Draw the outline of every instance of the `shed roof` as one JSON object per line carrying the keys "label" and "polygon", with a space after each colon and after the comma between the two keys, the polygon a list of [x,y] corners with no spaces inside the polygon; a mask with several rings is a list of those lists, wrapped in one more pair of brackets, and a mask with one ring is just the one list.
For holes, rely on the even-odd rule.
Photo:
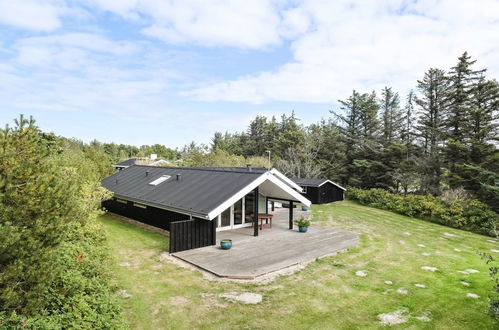
{"label": "shed roof", "polygon": [[347,189],[343,187],[336,183],[332,181],[327,179],[313,178],[300,178],[294,177],[296,178],[291,178],[292,181],[301,186],[314,187],[319,187],[326,183],[330,183],[345,191]]}
{"label": "shed roof", "polygon": [[[116,197],[143,203],[153,206],[205,218],[212,218],[213,212],[228,201],[232,200],[239,192],[247,190],[249,186],[259,185],[267,181],[266,186],[269,190],[277,185],[283,191],[282,195],[306,204],[308,200],[304,199],[289,186],[278,179],[269,171],[261,169],[233,168],[160,167],[143,165],[135,165],[126,168],[102,180],[102,185],[114,193]],[[165,175],[171,177],[157,185],[149,184]],[[180,175],[179,181],[176,176]]]}

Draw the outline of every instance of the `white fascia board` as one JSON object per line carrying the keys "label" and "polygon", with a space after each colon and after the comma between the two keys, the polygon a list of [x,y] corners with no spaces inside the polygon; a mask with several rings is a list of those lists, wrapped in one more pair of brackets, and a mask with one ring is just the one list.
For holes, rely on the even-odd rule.
{"label": "white fascia board", "polygon": [[268,179],[289,194],[296,200],[298,201],[302,204],[306,206],[310,206],[311,202],[300,193],[295,190],[290,188],[287,184],[284,183],[280,180],[273,176],[270,176]]}
{"label": "white fascia board", "polygon": [[271,173],[269,171],[264,173],[252,182],[231,197],[223,203],[208,213],[208,219],[212,220],[236,202],[245,196],[257,187],[267,180],[271,181],[273,183],[293,197],[294,199],[307,206],[311,206],[311,202],[298,192],[293,189],[281,180],[277,178]]}
{"label": "white fascia board", "polygon": [[328,182],[332,184],[345,191],[346,191],[346,188],[343,187],[336,183],[329,180],[327,180],[325,181],[318,186],[319,187],[323,185]]}
{"label": "white fascia board", "polygon": [[208,219],[211,220],[213,219],[224,211],[236,202],[245,196],[257,187],[266,180],[270,176],[269,172],[265,172],[252,182],[248,185],[235,194],[223,203],[208,213]]}
{"label": "white fascia board", "polygon": [[302,190],[303,192],[303,188],[290,179],[286,176],[274,168],[273,167],[270,171],[270,173],[271,173],[277,177],[296,190],[301,192]]}

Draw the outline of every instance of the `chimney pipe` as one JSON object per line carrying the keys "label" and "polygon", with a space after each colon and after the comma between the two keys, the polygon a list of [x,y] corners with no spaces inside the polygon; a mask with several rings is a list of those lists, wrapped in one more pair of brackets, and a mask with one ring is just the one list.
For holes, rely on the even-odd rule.
{"label": "chimney pipe", "polygon": [[252,167],[251,164],[247,164],[247,168],[248,172],[251,172],[252,171]]}
{"label": "chimney pipe", "polygon": [[145,174],[147,178],[149,174],[149,171],[148,172],[147,170]]}
{"label": "chimney pipe", "polygon": [[181,180],[181,174],[176,174],[176,180],[179,181]]}
{"label": "chimney pipe", "polygon": [[116,179],[115,183],[118,184],[118,179]]}

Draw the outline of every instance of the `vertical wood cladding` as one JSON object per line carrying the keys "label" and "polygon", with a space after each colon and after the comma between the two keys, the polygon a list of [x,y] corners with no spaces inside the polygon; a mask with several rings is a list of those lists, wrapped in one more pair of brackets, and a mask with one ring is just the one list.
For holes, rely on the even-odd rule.
{"label": "vertical wood cladding", "polygon": [[102,205],[108,210],[112,212],[150,225],[166,230],[170,231],[170,223],[176,221],[186,220],[190,217],[184,214],[148,206],[145,208],[134,206],[133,202],[127,201],[125,203],[119,202],[113,199],[102,201]]}
{"label": "vertical wood cladding", "polygon": [[193,220],[177,221],[170,223],[170,241],[169,252],[172,253],[197,248],[203,247],[216,244],[216,226],[212,225],[216,222],[196,218],[191,219]]}

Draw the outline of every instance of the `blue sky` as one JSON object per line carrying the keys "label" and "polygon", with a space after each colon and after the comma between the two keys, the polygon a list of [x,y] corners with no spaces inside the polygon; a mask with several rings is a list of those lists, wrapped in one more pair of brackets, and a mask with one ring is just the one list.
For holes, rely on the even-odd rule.
{"label": "blue sky", "polygon": [[9,123],[21,113],[34,116],[43,130],[88,141],[95,138],[102,141],[137,145],[159,143],[176,148],[193,141],[209,143],[214,131],[241,131],[255,115],[277,116],[294,110],[305,125],[329,117],[329,110],[337,107],[336,100],[347,98],[352,89],[362,91],[379,90],[387,84],[405,95],[429,67],[449,68],[466,49],[478,62],[478,67],[488,67],[488,76],[497,78],[499,71],[499,0],[421,1],[386,0],[382,1],[299,1],[269,0],[237,1],[205,0],[201,1],[145,0],[0,0],[0,124]]}

